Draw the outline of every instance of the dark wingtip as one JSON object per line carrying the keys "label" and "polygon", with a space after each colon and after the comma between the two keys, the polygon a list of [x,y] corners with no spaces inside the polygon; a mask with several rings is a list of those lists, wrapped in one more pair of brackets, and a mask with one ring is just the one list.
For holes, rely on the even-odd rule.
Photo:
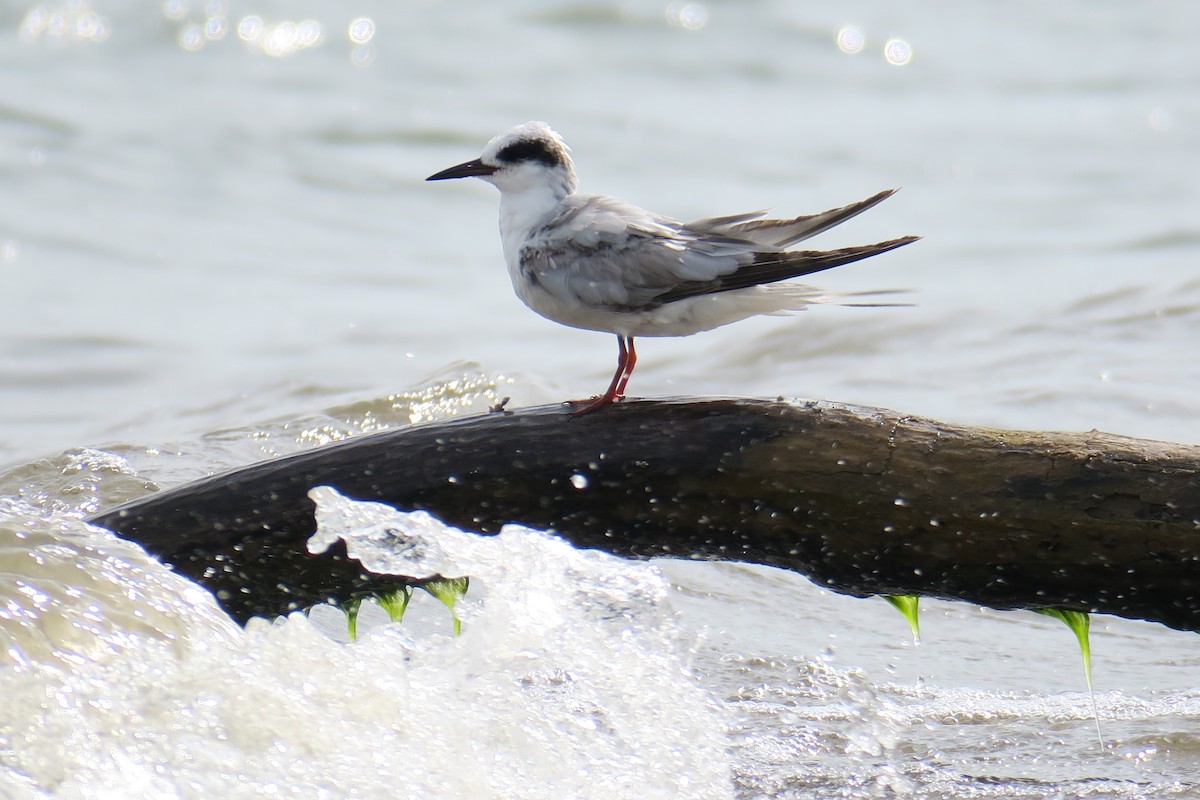
{"label": "dark wingtip", "polygon": [[866,247],[872,251],[872,255],[879,254],[916,242],[924,237],[917,235],[908,235],[899,238],[883,241]]}

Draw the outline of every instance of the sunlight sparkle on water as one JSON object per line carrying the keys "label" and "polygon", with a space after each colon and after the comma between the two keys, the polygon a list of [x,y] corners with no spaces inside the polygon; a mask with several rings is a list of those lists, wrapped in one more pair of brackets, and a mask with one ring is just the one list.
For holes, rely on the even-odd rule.
{"label": "sunlight sparkle on water", "polygon": [[53,7],[39,5],[27,11],[18,28],[18,40],[23,43],[33,43],[43,38],[49,41],[58,40],[88,41],[98,43],[106,41],[111,34],[111,22],[92,10],[87,0],[70,0],[66,3]]}
{"label": "sunlight sparkle on water", "polygon": [[163,18],[179,24],[176,40],[181,49],[190,52],[199,52],[207,43],[223,39],[230,30],[227,3],[222,0],[211,0],[204,4],[200,16],[189,16],[189,6],[181,0],[165,0],[161,12]]}
{"label": "sunlight sparkle on water", "polygon": [[360,67],[365,67],[369,66],[374,62],[375,56],[375,50],[369,45],[360,45],[352,49],[350,56],[351,63],[355,66]]}
{"label": "sunlight sparkle on water", "polygon": [[204,30],[205,37],[210,40],[220,40],[228,31],[228,22],[226,16],[213,16],[209,18],[205,25]]}
{"label": "sunlight sparkle on water", "polygon": [[704,27],[708,21],[708,13],[704,5],[692,3],[673,3],[668,5],[665,13],[669,24],[692,31],[698,30]]}
{"label": "sunlight sparkle on water", "polygon": [[373,63],[375,56],[374,48],[369,44],[375,33],[375,22],[366,16],[352,20],[349,24],[347,34],[350,41],[354,46],[351,52],[350,57],[352,64],[359,67],[365,67]]}
{"label": "sunlight sparkle on water", "polygon": [[180,47],[189,52],[197,52],[204,44],[204,36],[203,31],[199,25],[192,24],[183,28],[178,35],[177,40]]}
{"label": "sunlight sparkle on water", "polygon": [[861,29],[852,25],[846,25],[839,29],[835,35],[835,40],[839,49],[844,53],[849,54],[857,54],[861,52],[865,45],[865,35]]}
{"label": "sunlight sparkle on water", "polygon": [[[320,22],[310,19],[298,21],[286,20],[269,23],[256,14],[247,14],[232,27],[241,41],[269,56],[279,58],[321,45],[325,40],[324,28]],[[231,22],[225,12],[225,5],[216,1],[208,3],[201,19],[187,19],[187,8],[173,0],[168,0],[163,10],[163,17],[182,23],[176,38],[182,49],[193,52],[200,50],[207,42],[222,39],[231,30]]]}
{"label": "sunlight sparkle on water", "polygon": [[305,20],[298,22],[285,20],[266,31],[264,36],[259,39],[263,52],[271,57],[283,57],[308,48],[315,47],[323,42],[324,37],[320,23],[314,20]]}
{"label": "sunlight sparkle on water", "polygon": [[[232,32],[246,45],[249,52],[256,52],[275,58],[283,58],[305,50],[319,47],[326,42],[328,30],[337,30],[340,26],[336,23],[331,26],[315,19],[271,21],[256,13],[246,13],[239,18],[229,16],[227,3],[222,0],[209,0],[197,14],[184,0],[165,0],[161,9],[162,18],[176,24],[176,41],[180,48],[189,52],[197,52],[211,42],[223,39]],[[374,46],[370,44],[377,31],[373,18],[357,17],[346,23],[347,38],[351,45],[350,61],[357,66],[369,66],[375,59]]]}
{"label": "sunlight sparkle on water", "polygon": [[264,26],[261,18],[253,15],[248,15],[239,22],[237,29],[238,37],[244,41],[253,42],[260,36]]}
{"label": "sunlight sparkle on water", "polygon": [[902,39],[894,38],[887,41],[884,47],[884,56],[888,63],[897,66],[903,66],[908,64],[912,57],[912,51],[908,42]]}
{"label": "sunlight sparkle on water", "polygon": [[353,42],[357,44],[364,44],[368,42],[373,38],[375,31],[375,25],[372,19],[364,17],[353,20],[349,25],[348,30],[348,38]]}

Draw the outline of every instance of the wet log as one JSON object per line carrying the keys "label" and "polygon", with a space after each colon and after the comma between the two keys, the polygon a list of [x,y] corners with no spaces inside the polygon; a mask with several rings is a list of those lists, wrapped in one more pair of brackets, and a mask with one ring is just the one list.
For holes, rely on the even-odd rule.
{"label": "wet log", "polygon": [[463,529],[488,533],[511,521],[556,532],[577,545],[633,557],[667,556],[752,562],[798,571],[820,584],[849,595],[914,594],[1005,608],[1066,608],[1151,620],[1179,629],[1200,630],[1200,447],[1141,440],[1101,433],[1021,432],[962,427],[881,410],[825,403],[721,399],[629,402],[576,418],[557,405],[443,421],[368,435],[221,474],[101,513],[93,521],[141,544],[180,572],[210,588],[233,616],[274,615],[332,598],[349,599],[395,587],[397,577],[366,574],[339,546],[315,557],[304,546],[315,528],[309,489],[325,484],[358,499],[381,501],[402,509],[425,509]]}

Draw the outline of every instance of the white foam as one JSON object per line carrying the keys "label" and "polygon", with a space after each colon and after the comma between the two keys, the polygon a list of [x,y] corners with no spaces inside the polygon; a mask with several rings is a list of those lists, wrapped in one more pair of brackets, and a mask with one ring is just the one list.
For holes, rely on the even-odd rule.
{"label": "white foam", "polygon": [[[665,583],[655,567],[573,549],[553,537],[511,526],[495,537],[463,535],[429,518],[353,501],[321,492],[323,537],[344,537],[364,558],[389,558],[380,525],[436,536],[440,572],[458,568],[473,580],[460,610],[465,630],[456,638],[448,616],[424,633],[407,624],[375,626],[350,645],[334,642],[299,612],[273,623],[255,619],[244,631],[231,624],[203,590],[175,575],[128,543],[66,519],[56,531],[32,531],[17,517],[0,514],[5,581],[0,587],[0,637],[22,654],[0,672],[0,793],[20,797],[354,797],[410,796],[554,798],[731,797],[725,714],[686,667],[692,647],[675,626]],[[48,599],[19,605],[34,594]]]}

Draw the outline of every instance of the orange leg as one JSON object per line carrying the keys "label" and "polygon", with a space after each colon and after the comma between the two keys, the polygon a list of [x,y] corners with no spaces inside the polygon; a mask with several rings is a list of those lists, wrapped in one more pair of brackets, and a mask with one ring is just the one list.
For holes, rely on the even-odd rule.
{"label": "orange leg", "polygon": [[617,368],[609,387],[603,395],[592,398],[588,401],[576,401],[586,404],[571,413],[576,416],[590,413],[610,404],[624,397],[624,392],[637,361],[633,337],[618,335],[619,355]]}

